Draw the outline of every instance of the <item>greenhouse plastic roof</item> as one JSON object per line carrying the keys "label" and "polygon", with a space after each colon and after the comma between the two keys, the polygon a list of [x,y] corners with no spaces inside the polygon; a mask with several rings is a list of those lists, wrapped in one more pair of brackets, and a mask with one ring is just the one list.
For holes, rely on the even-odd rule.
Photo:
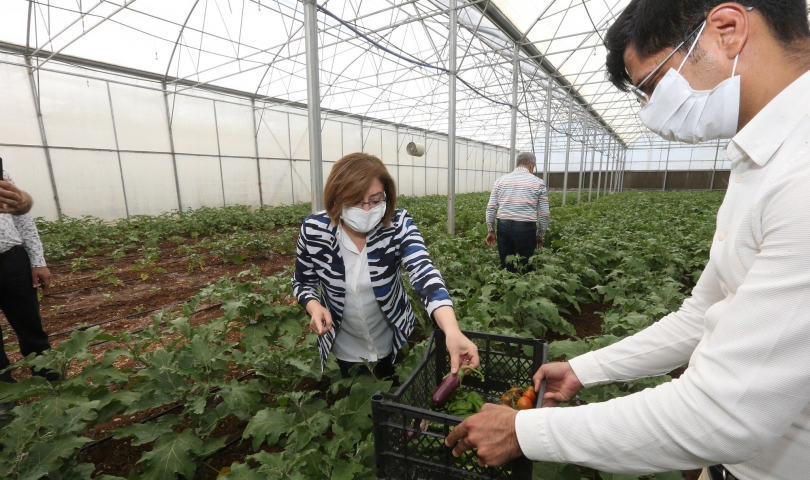
{"label": "greenhouse plastic roof", "polygon": [[[0,42],[26,47],[34,56],[35,68],[56,69],[70,60],[53,54],[92,60],[165,77],[169,90],[180,92],[198,85],[212,85],[297,104],[306,104],[303,3],[288,0],[108,0],[0,0]],[[600,132],[619,136],[627,145],[645,133],[636,116],[637,103],[605,81],[602,35],[629,0],[477,0],[459,1],[457,135],[503,146],[509,146],[514,41],[521,43],[518,130],[518,148],[533,144],[542,149],[546,129],[548,78],[553,77],[551,149],[563,149],[569,124],[574,138],[596,140],[594,126],[601,122]],[[319,0],[319,17],[322,108],[440,132],[447,132],[448,64],[448,0]],[[524,37],[515,39],[513,29]],[[575,108],[569,117],[569,104]]]}

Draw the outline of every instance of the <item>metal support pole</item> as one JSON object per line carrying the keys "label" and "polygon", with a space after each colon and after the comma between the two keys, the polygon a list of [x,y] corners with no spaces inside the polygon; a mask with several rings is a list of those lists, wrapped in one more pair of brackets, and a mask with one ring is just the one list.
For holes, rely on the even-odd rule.
{"label": "metal support pole", "polygon": [[178,209],[181,213],[183,211],[183,207],[179,183],[179,179],[175,149],[173,138],[172,123],[172,118],[170,112],[168,101],[168,92],[166,83],[162,82],[163,95],[164,99],[164,104],[166,115],[170,144],[170,149],[173,163],[173,167],[175,179],[176,192],[178,201]]}
{"label": "metal support pole", "polygon": [[520,44],[516,42],[515,46],[513,64],[512,95],[511,121],[510,144],[510,162],[514,162],[515,167],[517,162],[516,158],[517,156],[516,147],[518,96],[518,86],[520,62],[519,62]]}
{"label": "metal support pole", "polygon": [[562,204],[564,207],[567,203],[568,178],[570,161],[570,152],[572,131],[573,119],[573,96],[569,95],[568,127],[566,137],[566,152],[564,173],[563,186],[563,199]]}
{"label": "metal support pole", "polygon": [[591,150],[591,163],[589,184],[588,193],[588,202],[592,202],[593,185],[594,169],[595,163],[596,145],[598,133],[598,126],[595,125],[593,136],[593,142]]}
{"label": "metal support pole", "polygon": [[216,105],[216,101],[212,101],[213,105],[213,109],[215,124],[215,130],[217,139],[218,157],[220,173],[221,185],[221,190],[223,202],[223,207],[227,205],[224,182],[224,174],[222,164],[222,159],[220,139],[218,125],[218,118]]}
{"label": "metal support pole", "polygon": [[610,163],[612,160],[611,156],[613,147],[613,137],[608,137],[607,147],[605,149],[607,156],[605,160],[605,182],[602,186],[602,196],[607,198],[608,192],[608,185],[610,181]]}
{"label": "metal support pole", "polygon": [[668,174],[668,165],[670,157],[671,142],[669,143],[668,144],[667,153],[667,157],[665,167],[664,177],[662,191],[666,191],[666,187]]}
{"label": "metal support pole", "polygon": [[316,0],[303,0],[304,6],[305,47],[306,59],[309,144],[310,162],[311,192],[312,212],[323,210],[323,178],[320,97],[318,41],[318,33]]}
{"label": "metal support pole", "polygon": [[604,135],[600,142],[600,148],[599,152],[600,154],[600,166],[598,174],[597,185],[597,198],[596,196],[597,202],[600,198],[600,196],[602,181],[602,175],[604,156]]}
{"label": "metal support pole", "polygon": [[580,166],[578,178],[578,189],[577,204],[581,203],[582,193],[584,185],[584,176],[586,161],[586,152],[587,128],[587,117],[583,113],[583,125],[582,141],[580,157]]}
{"label": "metal support pole", "polygon": [[720,144],[721,140],[718,140],[717,144],[715,157],[713,165],[713,169],[712,173],[710,186],[709,191],[714,190],[714,186],[717,167],[717,162],[719,154]]}
{"label": "metal support pole", "polygon": [[256,158],[257,171],[259,192],[260,198],[260,206],[264,205],[263,196],[263,191],[261,174],[260,157],[259,149],[258,144],[258,136],[259,132],[257,127],[256,118],[256,112],[255,99],[251,99],[251,109],[253,125],[254,146],[255,150]]}
{"label": "metal support pole", "polygon": [[553,80],[548,77],[547,98],[547,109],[546,122],[545,143],[543,179],[549,189],[550,187],[549,177],[550,161],[551,123],[551,107],[553,91]]}
{"label": "metal support pole", "polygon": [[110,85],[109,82],[105,82],[108,94],[108,100],[110,107],[113,130],[117,156],[119,165],[119,171],[122,184],[122,189],[124,200],[126,217],[129,219],[130,215],[125,182],[122,163],[121,154],[117,133],[117,128],[115,120],[114,110],[112,101]]}
{"label": "metal support pole", "polygon": [[457,47],[457,0],[451,0],[449,13],[450,17],[449,28],[449,94],[448,117],[448,232],[451,236],[455,234],[455,214],[456,160],[456,91]]}
{"label": "metal support pole", "polygon": [[[33,101],[34,101],[41,138],[42,143],[48,169],[53,192],[58,219],[62,217],[62,211],[57,189],[50,151],[47,139],[44,123],[40,106],[40,99],[36,85],[33,72],[33,68],[30,55],[25,57]],[[1,177],[3,172],[0,172]]]}

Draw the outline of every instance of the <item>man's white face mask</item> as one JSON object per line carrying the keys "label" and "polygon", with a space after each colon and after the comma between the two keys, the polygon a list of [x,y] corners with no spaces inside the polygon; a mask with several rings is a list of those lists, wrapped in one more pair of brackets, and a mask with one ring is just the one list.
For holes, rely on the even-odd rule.
{"label": "man's white face mask", "polygon": [[[638,114],[643,124],[666,140],[683,142],[691,144],[720,139],[731,139],[737,132],[740,102],[740,77],[735,75],[739,54],[735,59],[731,77],[711,90],[694,90],[680,72],[687,60],[694,50],[706,25],[704,22],[695,41],[677,71],[672,69],[663,77],[656,87],[652,96]],[[643,84],[659,69],[655,69],[639,86]],[[673,53],[681,48],[681,43]],[[670,59],[671,55],[661,65]],[[639,92],[636,87],[633,92]]]}

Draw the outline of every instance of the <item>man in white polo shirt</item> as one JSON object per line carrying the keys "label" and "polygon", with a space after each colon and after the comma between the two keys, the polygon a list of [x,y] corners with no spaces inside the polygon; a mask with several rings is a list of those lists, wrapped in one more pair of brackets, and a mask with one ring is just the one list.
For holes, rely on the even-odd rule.
{"label": "man in white polo shirt", "polygon": [[459,426],[446,438],[456,454],[476,446],[481,461],[498,466],[522,453],[532,460],[575,463],[614,473],[643,473],[704,468],[702,479],[791,480],[810,477],[810,72],[810,31],[805,0],[726,2],[711,0],[632,0],[606,36],[608,73],[615,85],[639,97],[641,122],[666,139],[693,143],[731,137],[725,153],[732,164],[729,190],[719,211],[709,262],[691,296],[680,309],[641,332],[611,346],[564,362],[546,365],[534,376],[535,385],[548,381],[543,404],[550,407],[570,400],[581,388],[660,375],[688,362],[689,366],[681,378],[652,389],[607,402],[569,408],[545,408],[520,412],[492,405]]}

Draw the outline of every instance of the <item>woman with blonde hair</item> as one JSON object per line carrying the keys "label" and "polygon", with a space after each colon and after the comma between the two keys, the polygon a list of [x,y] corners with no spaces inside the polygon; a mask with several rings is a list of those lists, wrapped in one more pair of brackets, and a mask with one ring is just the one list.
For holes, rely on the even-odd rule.
{"label": "woman with blonde hair", "polygon": [[365,361],[378,362],[376,371],[380,377],[392,377],[397,354],[413,331],[416,319],[402,279],[401,268],[406,270],[428,313],[445,333],[453,372],[463,365],[479,366],[478,348],[460,330],[448,291],[438,270],[433,266],[422,237],[410,215],[404,210],[396,208],[396,186],[384,164],[375,156],[354,152],[342,158],[333,166],[324,190],[325,211],[312,214],[304,220],[297,245],[296,269],[293,279],[293,291],[299,303],[311,317],[310,328],[319,335],[318,343],[323,368],[330,352],[335,354],[343,377],[347,379],[351,367]]}

